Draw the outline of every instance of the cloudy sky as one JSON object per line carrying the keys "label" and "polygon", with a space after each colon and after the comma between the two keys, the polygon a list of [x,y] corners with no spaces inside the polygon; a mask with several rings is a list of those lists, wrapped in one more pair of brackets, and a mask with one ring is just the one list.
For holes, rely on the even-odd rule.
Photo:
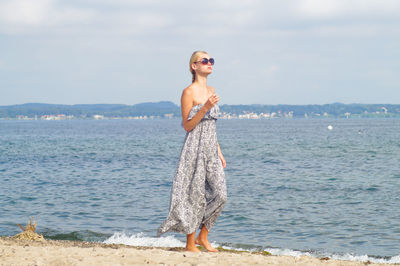
{"label": "cloudy sky", "polygon": [[207,50],[216,61],[214,72],[209,78],[209,84],[214,86],[221,97],[221,104],[323,104],[336,102],[349,103],[400,103],[400,1],[396,0],[206,0],[200,1],[124,0],[0,0],[0,106],[32,102],[66,104],[118,103],[131,105],[142,102],[169,101],[179,104],[182,89],[190,84],[191,78],[188,68],[189,57],[194,50]]}

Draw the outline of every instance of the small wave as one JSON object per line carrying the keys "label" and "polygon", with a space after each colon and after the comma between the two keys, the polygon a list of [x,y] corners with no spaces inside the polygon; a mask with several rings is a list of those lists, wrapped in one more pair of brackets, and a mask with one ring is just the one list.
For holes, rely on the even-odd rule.
{"label": "small wave", "polygon": [[366,255],[351,255],[353,254],[337,255],[336,254],[328,257],[338,260],[358,261],[364,262],[381,263],[393,264],[394,263],[400,263],[400,255],[391,257],[387,257],[383,258],[374,257]]}
{"label": "small wave", "polygon": [[63,233],[49,229],[46,229],[43,231],[39,233],[42,233],[45,239],[62,240],[79,241],[83,241],[96,242],[101,241],[109,237],[109,234],[105,234],[87,230],[76,231]]}
{"label": "small wave", "polygon": [[295,257],[306,256],[317,257],[312,254],[313,253],[299,251],[287,249],[271,248],[269,248],[263,249],[273,255],[280,256],[290,256]]}
{"label": "small wave", "polygon": [[[309,251],[310,252],[287,249],[273,248],[268,248],[252,247],[245,244],[246,248],[242,247],[231,247],[235,245],[223,244],[213,242],[212,246],[219,246],[225,249],[239,251],[248,251],[250,252],[263,250],[277,256],[290,256],[294,257],[307,256],[317,258],[328,258],[338,260],[353,261],[379,263],[388,263],[386,264],[400,263],[400,255],[391,257],[382,258],[365,255],[339,254],[334,254],[320,253]],[[123,232],[117,232],[103,242],[107,244],[122,244],[134,246],[159,247],[185,247],[185,243],[177,239],[173,236],[159,237],[150,237],[145,235],[145,233],[139,233],[130,235]]]}
{"label": "small wave", "polygon": [[122,244],[134,246],[138,246],[161,247],[185,247],[185,243],[177,239],[172,236],[160,237],[151,237],[147,236],[143,233],[128,235],[123,232],[117,232],[103,242],[107,244]]}
{"label": "small wave", "polygon": [[310,252],[305,252],[287,249],[268,248],[264,250],[274,255],[295,256],[293,257],[305,256],[309,256],[317,258],[322,258],[327,257],[331,259],[337,260],[348,261],[366,262],[379,263],[388,263],[386,264],[400,263],[400,255],[391,257],[382,258],[365,255],[340,254],[325,254]]}

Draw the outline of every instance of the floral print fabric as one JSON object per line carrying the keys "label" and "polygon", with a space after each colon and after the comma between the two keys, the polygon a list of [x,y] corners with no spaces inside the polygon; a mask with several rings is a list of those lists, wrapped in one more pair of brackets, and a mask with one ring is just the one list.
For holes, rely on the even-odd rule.
{"label": "floral print fabric", "polygon": [[[164,233],[171,231],[187,234],[193,233],[198,228],[205,226],[209,231],[219,216],[227,200],[227,194],[225,178],[222,164],[218,154],[218,145],[216,133],[216,122],[220,108],[215,104],[205,115],[192,131],[187,132],[174,179],[171,193],[169,214],[167,218],[161,225],[158,230],[158,236]],[[193,106],[189,114],[188,120],[192,119],[195,114],[200,110],[203,104]]]}

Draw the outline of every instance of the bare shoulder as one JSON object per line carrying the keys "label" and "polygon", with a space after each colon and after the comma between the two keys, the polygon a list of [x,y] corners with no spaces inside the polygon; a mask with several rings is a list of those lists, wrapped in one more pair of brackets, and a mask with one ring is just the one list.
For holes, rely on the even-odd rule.
{"label": "bare shoulder", "polygon": [[181,97],[181,102],[182,106],[183,104],[187,105],[189,103],[193,102],[193,89],[191,85],[183,89]]}
{"label": "bare shoulder", "polygon": [[215,88],[211,86],[207,86],[210,92],[214,94],[215,92]]}
{"label": "bare shoulder", "polygon": [[191,85],[189,85],[189,86],[184,89],[183,89],[182,93],[182,97],[185,96],[192,96],[193,94],[193,89]]}

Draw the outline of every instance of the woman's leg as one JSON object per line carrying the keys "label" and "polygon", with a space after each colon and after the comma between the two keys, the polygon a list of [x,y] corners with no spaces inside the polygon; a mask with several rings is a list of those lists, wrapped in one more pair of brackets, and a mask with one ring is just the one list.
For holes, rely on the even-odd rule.
{"label": "woman's leg", "polygon": [[207,204],[204,217],[202,223],[201,231],[197,237],[195,243],[204,247],[209,251],[213,252],[217,252],[218,250],[212,247],[208,240],[208,229],[212,228],[216,220],[219,216],[227,200],[227,196],[226,185],[225,177],[222,165],[220,161],[215,161],[217,162],[210,161],[207,166],[206,187],[206,200]]}
{"label": "woman's leg", "polygon": [[208,250],[206,251],[213,252],[218,252],[218,250],[212,247],[208,240],[208,231],[206,227],[206,226],[203,225],[201,230],[197,238],[196,239],[195,243],[202,246]]}
{"label": "woman's leg", "polygon": [[195,235],[196,231],[192,232],[194,233],[188,234],[187,233],[187,238],[186,249],[184,250],[188,251],[195,252],[200,252],[200,250],[196,247],[195,242]]}

